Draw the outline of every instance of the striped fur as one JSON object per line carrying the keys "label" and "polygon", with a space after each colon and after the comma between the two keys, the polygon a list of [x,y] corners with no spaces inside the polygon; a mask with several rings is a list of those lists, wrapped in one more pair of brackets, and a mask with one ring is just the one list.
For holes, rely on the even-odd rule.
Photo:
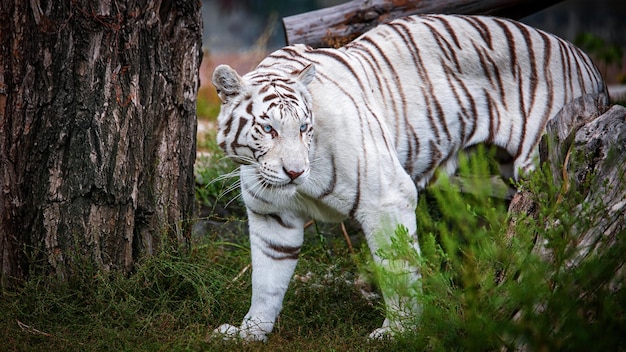
{"label": "striped fur", "polygon": [[[218,142],[227,154],[242,163],[240,171],[242,195],[248,209],[253,267],[253,293],[251,307],[240,328],[225,324],[216,331],[253,340],[265,340],[278,314],[302,244],[304,222],[311,217],[324,221],[339,221],[352,216],[362,225],[374,257],[382,235],[402,223],[414,235],[416,228],[414,212],[417,201],[417,190],[425,186],[438,168],[448,173],[455,172],[458,152],[482,142],[498,146],[510,154],[512,162],[511,176],[516,178],[533,169],[539,142],[547,122],[567,104],[582,96],[594,97],[601,106],[607,102],[605,84],[589,58],[569,43],[549,34],[510,20],[476,16],[425,15],[408,17],[378,27],[340,49],[314,49],[301,45],[289,46],[275,52],[261,62],[255,70],[241,77],[228,66],[217,67],[213,79],[223,103],[219,118]],[[397,314],[419,310],[415,304],[398,297],[385,297],[389,319],[371,336],[379,336],[402,326]],[[415,268],[405,267],[402,271],[409,282],[420,279]]]}

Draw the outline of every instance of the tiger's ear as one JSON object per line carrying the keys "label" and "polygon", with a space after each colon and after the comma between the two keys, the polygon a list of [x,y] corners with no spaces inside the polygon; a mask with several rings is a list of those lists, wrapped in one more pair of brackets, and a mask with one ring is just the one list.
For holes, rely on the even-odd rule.
{"label": "tiger's ear", "polygon": [[297,79],[305,85],[307,85],[311,83],[315,77],[316,70],[314,64],[310,63],[302,70],[298,73]]}
{"label": "tiger's ear", "polygon": [[226,103],[230,97],[237,95],[241,92],[243,86],[243,82],[242,78],[238,75],[236,71],[227,65],[220,65],[213,71],[212,81],[217,90],[218,95],[222,102],[222,103]]}

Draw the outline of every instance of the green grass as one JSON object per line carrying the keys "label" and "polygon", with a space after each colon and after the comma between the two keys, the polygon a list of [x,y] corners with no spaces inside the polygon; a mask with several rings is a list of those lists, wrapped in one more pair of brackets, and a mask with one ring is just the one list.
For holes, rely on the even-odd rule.
{"label": "green grass", "polygon": [[112,273],[103,273],[91,268],[86,268],[68,282],[60,283],[52,277],[34,278],[18,290],[3,292],[0,304],[1,316],[0,349],[22,351],[61,350],[65,351],[174,350],[262,350],[273,351],[318,350],[321,344],[331,350],[371,349],[385,346],[384,342],[371,345],[365,338],[366,334],[382,322],[381,312],[376,306],[361,296],[353,282],[358,273],[344,243],[332,238],[323,240],[316,236],[310,236],[297,273],[306,279],[294,280],[286,299],[283,313],[268,344],[243,345],[239,343],[226,343],[210,336],[211,330],[223,323],[239,321],[247,311],[251,290],[250,281],[248,241],[243,237],[240,244],[220,242],[217,234],[210,234],[192,245],[190,250],[169,249],[138,264],[135,271],[128,276]]}

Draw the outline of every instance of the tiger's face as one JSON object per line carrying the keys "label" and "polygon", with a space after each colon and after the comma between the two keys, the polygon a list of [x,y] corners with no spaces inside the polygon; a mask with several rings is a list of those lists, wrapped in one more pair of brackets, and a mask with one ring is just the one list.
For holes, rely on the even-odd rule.
{"label": "tiger's face", "polygon": [[227,156],[245,166],[246,174],[256,178],[253,182],[261,189],[293,189],[306,181],[310,172],[309,154],[313,135],[314,118],[312,110],[310,95],[306,87],[314,78],[315,69],[312,64],[290,75],[255,71],[241,77],[228,65],[219,65],[213,73],[213,83],[217,89],[222,104],[218,120],[218,143]]}

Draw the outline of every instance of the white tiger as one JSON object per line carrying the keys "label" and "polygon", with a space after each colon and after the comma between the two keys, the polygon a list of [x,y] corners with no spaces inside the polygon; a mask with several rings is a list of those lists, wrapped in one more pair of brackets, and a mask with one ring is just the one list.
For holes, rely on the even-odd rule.
{"label": "white tiger", "polygon": [[[404,18],[379,26],[339,49],[315,49],[302,45],[288,46],[273,53],[261,62],[255,70],[241,77],[230,66],[222,65],[214,70],[213,82],[222,101],[218,122],[218,142],[226,154],[240,163],[241,192],[248,211],[252,267],[252,304],[240,327],[224,324],[215,332],[248,340],[266,340],[278,315],[303,242],[303,225],[309,218],[337,222],[353,216],[361,225],[375,260],[381,234],[403,224],[417,240],[415,211],[419,189],[425,186],[438,167],[449,174],[455,172],[458,151],[481,142],[499,146],[512,156],[514,178],[533,169],[537,146],[546,124],[565,104],[584,95],[591,95],[602,105],[607,103],[606,87],[599,73],[587,56],[569,43],[554,36],[511,20],[478,16],[424,15]],[[403,329],[402,317],[420,311],[418,306],[399,297],[385,295],[387,315],[382,327],[371,334],[374,338]],[[419,280],[419,270],[398,264],[395,269],[410,282]]]}

